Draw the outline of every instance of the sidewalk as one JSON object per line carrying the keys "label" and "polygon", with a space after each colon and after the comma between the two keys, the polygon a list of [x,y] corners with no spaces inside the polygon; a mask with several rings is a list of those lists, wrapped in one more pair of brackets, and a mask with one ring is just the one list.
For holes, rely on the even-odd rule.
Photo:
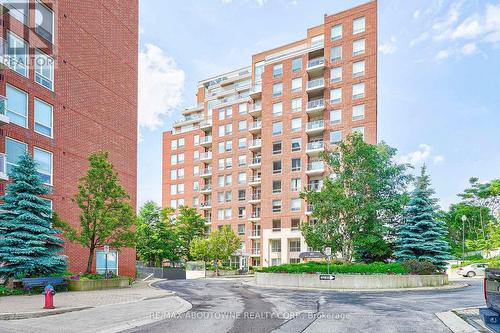
{"label": "sidewalk", "polygon": [[[0,332],[54,332],[54,327],[65,332],[117,332],[148,324],[163,319],[168,315],[179,314],[187,311],[191,308],[191,304],[171,292],[151,287],[145,283],[136,283],[131,288],[86,292],[56,293],[56,306],[61,307],[54,310],[41,310],[43,299],[42,295],[4,297],[0,298],[0,310],[3,315],[11,314],[30,319],[0,320]],[[65,311],[56,315],[47,316],[47,311]],[[45,313],[43,317],[39,317],[39,313]]]}

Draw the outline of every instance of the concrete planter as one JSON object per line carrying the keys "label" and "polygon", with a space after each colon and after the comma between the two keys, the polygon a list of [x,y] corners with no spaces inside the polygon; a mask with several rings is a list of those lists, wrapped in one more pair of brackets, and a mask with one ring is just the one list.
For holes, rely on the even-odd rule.
{"label": "concrete planter", "polygon": [[119,277],[110,279],[88,280],[68,280],[68,289],[71,291],[85,291],[106,289],[130,287],[129,283],[129,279],[125,277]]}
{"label": "concrete planter", "polygon": [[388,275],[380,274],[366,275],[344,274],[334,274],[336,279],[331,281],[325,280],[319,281],[319,274],[309,274],[267,273],[257,272],[255,275],[255,281],[257,285],[275,287],[317,288],[326,289],[390,289],[405,288],[436,287],[448,284],[448,275]]}
{"label": "concrete planter", "polygon": [[[237,275],[237,271],[235,270],[219,270],[219,276],[230,276]],[[205,277],[215,277],[215,271],[213,270],[206,270],[205,275]]]}

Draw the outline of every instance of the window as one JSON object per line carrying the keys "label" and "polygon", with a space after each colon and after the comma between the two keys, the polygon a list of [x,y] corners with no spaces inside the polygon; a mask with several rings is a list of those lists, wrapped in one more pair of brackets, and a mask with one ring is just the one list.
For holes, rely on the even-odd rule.
{"label": "window", "polygon": [[303,78],[300,77],[292,79],[291,86],[292,92],[300,92],[302,89],[302,79]]}
{"label": "window", "polygon": [[275,194],[281,193],[282,188],[281,181],[282,180],[273,180],[272,185],[272,193]]}
{"label": "window", "polygon": [[292,239],[290,240],[289,241],[289,252],[300,252],[301,250],[301,246],[300,239]]}
{"label": "window", "polygon": [[232,183],[232,175],[230,174],[228,175],[226,175],[225,178],[225,184],[226,186],[230,186]]}
{"label": "window", "polygon": [[282,150],[282,142],[280,141],[275,141],[277,142],[273,142],[273,149],[272,153],[275,154],[281,154]]}
{"label": "window", "polygon": [[185,157],[184,153],[181,153],[177,155],[178,159],[178,163],[184,163],[184,157]]}
{"label": "window", "polygon": [[360,83],[352,85],[352,99],[357,99],[366,97],[365,96],[365,85],[363,81],[362,83]]}
{"label": "window", "polygon": [[244,172],[240,172],[242,173],[238,173],[238,184],[240,184],[241,185],[246,183],[246,173]]}
{"label": "window", "polygon": [[217,220],[224,220],[224,209],[218,209],[217,212]]}
{"label": "window", "polygon": [[219,187],[223,187],[224,185],[224,179],[225,179],[224,175],[219,175],[217,178],[217,183]]}
{"label": "window", "polygon": [[225,126],[223,125],[219,125],[218,128],[218,135],[219,137],[223,137],[225,134]]}
{"label": "window", "polygon": [[245,207],[238,207],[237,212],[238,210],[238,218],[240,218],[241,219],[246,217],[246,211]]}
{"label": "window", "polygon": [[200,188],[199,183],[198,181],[194,181],[193,184],[193,191],[197,192],[197,190],[198,192]]}
{"label": "window", "polygon": [[[279,239],[277,240],[271,240],[271,252],[276,253],[281,253],[281,240]],[[281,262],[280,258],[277,258],[273,259],[272,265],[279,265]]]}
{"label": "window", "polygon": [[297,132],[301,130],[301,118],[293,118],[291,121],[291,131],[293,132]]}
{"label": "window", "polygon": [[225,150],[228,152],[232,151],[232,141],[230,140],[225,142],[226,148]]}
{"label": "window", "polygon": [[219,171],[220,170],[224,169],[225,165],[225,160],[223,159],[218,159],[217,163],[218,167]]}
{"label": "window", "polygon": [[277,83],[273,84],[272,93],[273,91],[273,97],[277,97],[282,95],[283,88],[283,84],[281,83]]}
{"label": "window", "polygon": [[176,195],[177,193],[177,184],[171,184],[170,187],[170,194],[172,195]]}
{"label": "window", "polygon": [[330,143],[331,143],[335,144],[340,142],[342,139],[341,131],[339,129],[338,131],[334,131],[330,132]]}
{"label": "window", "polygon": [[179,179],[184,179],[184,168],[181,168],[177,170],[178,178]]}
{"label": "window", "polygon": [[352,76],[355,77],[363,76],[365,73],[365,62],[363,59],[362,61],[358,61],[353,63],[352,68]]}
{"label": "window", "polygon": [[296,72],[301,70],[302,68],[302,60],[301,58],[297,58],[292,60],[292,72]]}
{"label": "window", "polygon": [[198,145],[200,141],[200,137],[197,133],[196,136],[195,134],[193,138],[194,144],[194,145]]}
{"label": "window", "polygon": [[365,111],[365,105],[363,104],[359,104],[361,105],[356,105],[352,107],[352,121],[364,119]]}
{"label": "window", "polygon": [[361,39],[353,42],[353,55],[357,55],[362,54],[365,52],[365,39]]}
{"label": "window", "polygon": [[341,122],[341,110],[339,109],[335,110],[331,110],[330,113],[330,124],[340,124]]}
{"label": "window", "polygon": [[364,126],[361,126],[359,127],[352,128],[352,133],[360,133],[364,140],[364,134],[365,130]]}
{"label": "window", "polygon": [[291,141],[291,151],[293,152],[302,150],[301,149],[301,138],[293,138]]}
{"label": "window", "polygon": [[271,266],[274,266],[281,265],[281,258],[272,258],[271,261]]}
{"label": "window", "polygon": [[223,192],[217,192],[217,202],[219,203],[223,203],[225,200],[225,193]]}
{"label": "window", "polygon": [[219,120],[224,120],[225,118],[225,110],[226,109],[222,108],[220,109],[219,110]]}
{"label": "window", "polygon": [[199,205],[199,197],[193,197],[193,199],[192,203],[193,207],[198,207]]}
{"label": "window", "polygon": [[246,164],[246,155],[242,155],[238,156],[238,166],[245,166]]}
{"label": "window", "polygon": [[39,1],[37,1],[35,5],[36,12],[35,19],[35,29],[36,33],[48,41],[52,43],[53,41],[53,27],[54,21],[53,16],[53,12]]}
{"label": "window", "polygon": [[302,110],[302,98],[293,98],[291,102],[291,111],[294,112],[301,112]]}
{"label": "window", "polygon": [[239,149],[243,149],[247,147],[247,139],[245,138],[239,138],[238,141],[238,147]]}
{"label": "window", "polygon": [[291,191],[295,192],[300,191],[301,187],[301,179],[299,178],[292,178],[291,181]]}
{"label": "window", "polygon": [[342,26],[343,25],[339,24],[334,26],[331,28],[331,39],[332,41],[337,40],[342,38]]}
{"label": "window", "polygon": [[330,80],[332,83],[339,82],[342,80],[342,67],[335,67],[330,70]]}
{"label": "window", "polygon": [[195,176],[199,175],[199,166],[194,166],[193,169],[193,175]]}
{"label": "window", "polygon": [[237,231],[238,235],[245,235],[245,224],[238,224],[237,227]]}
{"label": "window", "polygon": [[335,46],[330,49],[330,60],[333,62],[338,61],[342,59],[342,46]]}
{"label": "window", "polygon": [[171,148],[171,150],[173,150],[177,149],[177,140],[173,139],[175,140],[172,140],[170,144]]}
{"label": "window", "polygon": [[179,194],[183,194],[184,192],[184,185],[185,184],[181,183],[177,185],[179,186],[178,187],[177,189]]}
{"label": "window", "polygon": [[272,107],[272,115],[274,116],[278,116],[282,115],[282,103],[280,102],[278,103],[274,103]]}
{"label": "window", "polygon": [[50,152],[34,147],[34,160],[37,164],[37,171],[44,184],[52,185],[52,174],[53,170],[52,166],[53,154]]}
{"label": "window", "polygon": [[238,190],[238,201],[244,201],[246,198],[246,190],[242,189],[244,190]]}
{"label": "window", "polygon": [[338,103],[342,101],[342,88],[336,88],[330,90],[330,99],[331,103]]}
{"label": "window", "polygon": [[290,210],[293,212],[299,212],[300,210],[300,198],[293,198],[290,204]]}
{"label": "window", "polygon": [[291,166],[291,171],[300,171],[301,169],[301,159],[299,158],[292,158],[291,162],[292,168]]}
{"label": "window", "polygon": [[193,153],[193,158],[195,161],[199,159],[200,157],[200,152],[198,150],[194,150]]}
{"label": "window", "polygon": [[28,126],[27,116],[28,114],[28,96],[25,92],[14,87],[8,84],[6,88],[7,102],[7,110],[6,114],[9,118],[11,122],[20,126],[27,128]]}
{"label": "window", "polygon": [[226,124],[225,127],[225,134],[227,135],[231,135],[232,133],[232,124]]}
{"label": "window", "polygon": [[28,48],[28,44],[24,40],[9,32],[8,35],[7,56],[5,60],[6,60],[7,64],[6,65],[16,72],[28,78],[28,57],[29,53]]}
{"label": "window", "polygon": [[322,33],[321,35],[313,36],[311,39],[311,46],[315,46],[324,45],[324,36]]}
{"label": "window", "polygon": [[278,161],[273,161],[273,174],[278,174],[282,172],[282,161],[280,160]]}
{"label": "window", "polygon": [[54,60],[40,51],[36,49],[35,56],[35,81],[39,84],[52,91],[53,91],[54,64]]}
{"label": "window", "polygon": [[281,64],[277,64],[273,66],[273,76],[274,78],[282,76],[283,72],[283,65]]}
{"label": "window", "polygon": [[282,122],[276,122],[272,124],[272,134],[275,135],[280,135],[282,132]]}
{"label": "window", "polygon": [[246,103],[241,103],[239,104],[238,113],[241,114],[246,114],[248,110],[248,104]]}
{"label": "window", "polygon": [[177,155],[173,154],[175,155],[171,155],[170,160],[171,158],[171,164],[173,165],[177,164]]}
{"label": "window", "polygon": [[277,219],[273,219],[275,220],[272,220],[272,231],[281,231],[281,220]]}
{"label": "window", "polygon": [[232,192],[230,191],[226,191],[224,194],[225,203],[226,202],[231,202],[232,200]]}
{"label": "window", "polygon": [[243,120],[238,122],[238,131],[245,131],[247,128],[247,121],[245,120]]}
{"label": "window", "polygon": [[299,230],[300,224],[300,219],[291,219],[291,229],[292,231],[296,231]]}
{"label": "window", "polygon": [[226,118],[228,119],[232,117],[232,107],[230,106],[229,105],[226,109]]}
{"label": "window", "polygon": [[183,138],[179,138],[178,141],[178,146],[179,148],[184,147],[185,143],[185,139]]}
{"label": "window", "polygon": [[232,215],[232,211],[231,208],[226,208],[224,212],[225,218],[226,219],[231,219]]}
{"label": "window", "polygon": [[13,166],[17,166],[18,161],[21,156],[26,153],[28,148],[27,144],[8,138],[6,138],[6,151],[5,149],[6,156],[7,172],[9,175],[11,171]]}
{"label": "window", "polygon": [[2,5],[9,9],[9,15],[14,18],[26,25],[28,24],[29,2],[28,0],[20,0],[14,1],[10,0],[12,1],[2,1]]}
{"label": "window", "polygon": [[100,250],[96,250],[96,274],[106,274],[106,270],[113,273],[114,275],[118,275],[118,255],[117,251],[110,251],[106,254],[105,252]]}
{"label": "window", "polygon": [[177,207],[177,200],[173,199],[174,200],[170,200],[170,207],[176,209]]}
{"label": "window", "polygon": [[354,19],[353,22],[353,34],[356,34],[361,33],[365,31],[365,17],[359,17],[361,18]]}
{"label": "window", "polygon": [[50,139],[52,136],[52,105],[46,103],[36,98],[35,99],[35,103],[34,107],[35,111],[35,132],[49,137]]}
{"label": "window", "polygon": [[172,180],[176,180],[177,178],[177,170],[170,170],[170,179]]}
{"label": "window", "polygon": [[219,142],[218,145],[218,152],[220,153],[224,153],[225,149],[225,143],[223,142]]}

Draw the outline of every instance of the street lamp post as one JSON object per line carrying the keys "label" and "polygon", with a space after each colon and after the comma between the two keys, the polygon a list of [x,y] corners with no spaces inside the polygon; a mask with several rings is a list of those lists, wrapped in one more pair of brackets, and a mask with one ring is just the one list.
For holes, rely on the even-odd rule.
{"label": "street lamp post", "polygon": [[461,218],[462,222],[462,261],[464,261],[465,243],[465,234],[464,230],[465,222],[467,219],[468,218],[464,215],[463,214]]}

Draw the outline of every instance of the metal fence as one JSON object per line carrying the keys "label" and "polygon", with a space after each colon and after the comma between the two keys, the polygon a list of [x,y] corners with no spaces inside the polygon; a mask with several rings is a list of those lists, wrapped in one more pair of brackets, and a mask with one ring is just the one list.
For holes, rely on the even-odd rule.
{"label": "metal fence", "polygon": [[143,279],[153,274],[154,279],[155,278],[167,279],[171,280],[186,279],[186,273],[184,267],[151,267],[145,266],[139,263],[138,263],[136,267],[137,269],[137,273],[139,278]]}

